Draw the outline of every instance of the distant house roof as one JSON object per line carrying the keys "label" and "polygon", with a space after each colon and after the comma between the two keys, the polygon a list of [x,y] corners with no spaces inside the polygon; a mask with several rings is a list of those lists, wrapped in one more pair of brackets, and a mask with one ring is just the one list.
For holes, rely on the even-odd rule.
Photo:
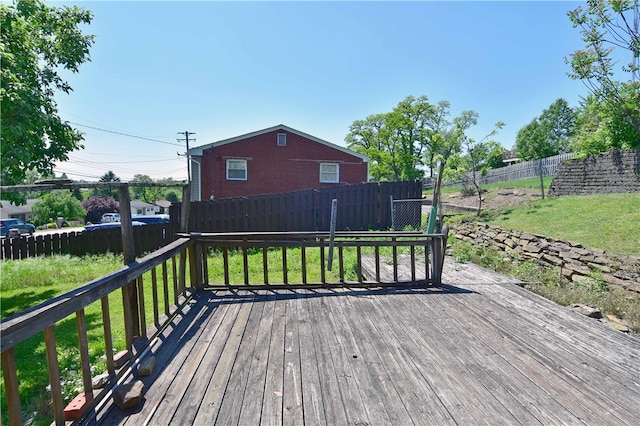
{"label": "distant house roof", "polygon": [[169,208],[172,204],[173,203],[167,200],[159,200],[154,202],[155,204],[156,205],[163,208]]}
{"label": "distant house roof", "polygon": [[31,213],[34,205],[39,199],[27,199],[25,205],[21,205],[17,206],[12,204],[8,201],[4,200],[3,199],[1,207],[2,213],[2,217],[10,217],[13,215],[17,215]]}
{"label": "distant house roof", "polygon": [[215,142],[197,147],[191,148],[188,152],[189,155],[199,156],[203,155],[203,151],[207,149],[232,143],[278,130],[283,130],[300,136],[318,143],[357,157],[361,159],[365,162],[369,162],[369,158],[356,152],[308,134],[281,124],[275,126],[249,133]]}
{"label": "distant house roof", "polygon": [[141,209],[142,208],[149,208],[154,207],[154,205],[150,203],[145,202],[140,200],[133,200],[130,202],[131,208]]}

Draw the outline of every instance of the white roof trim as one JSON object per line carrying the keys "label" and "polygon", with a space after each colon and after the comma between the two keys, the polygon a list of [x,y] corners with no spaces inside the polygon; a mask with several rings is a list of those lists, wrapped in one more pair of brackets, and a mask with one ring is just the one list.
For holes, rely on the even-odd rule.
{"label": "white roof trim", "polygon": [[256,136],[272,132],[278,130],[283,130],[297,135],[329,147],[359,158],[365,162],[369,162],[369,158],[346,148],[332,143],[308,134],[281,124],[279,125],[238,136],[204,145],[192,148],[188,152],[188,154],[194,156],[202,156],[204,150],[211,148],[216,147],[243,140]]}

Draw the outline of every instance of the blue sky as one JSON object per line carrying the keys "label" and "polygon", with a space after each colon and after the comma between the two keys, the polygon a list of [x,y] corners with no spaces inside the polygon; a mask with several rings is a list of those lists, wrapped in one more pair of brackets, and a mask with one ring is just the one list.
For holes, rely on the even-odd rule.
{"label": "blue sky", "polygon": [[[448,99],[454,115],[471,108],[480,114],[479,124],[468,133],[479,140],[501,119],[507,126],[494,138],[508,149],[514,145],[516,132],[561,96],[574,106],[588,93],[581,82],[569,80],[564,58],[584,45],[565,13],[583,2],[203,2],[127,2],[93,1],[51,4],[76,4],[94,12],[93,22],[84,31],[96,35],[89,62],[82,65],[78,74],[67,75],[74,92],[57,97],[61,116],[85,132],[84,149],[70,154],[70,161],[57,165],[56,174],[65,172],[69,178],[95,180],[110,169],[125,181],[140,173],[156,178],[186,179],[186,160],[176,155],[185,151],[176,139],[181,131],[196,132],[193,147],[269,127],[281,123],[342,146],[352,121],[390,110],[405,97],[427,95],[432,103]],[[144,137],[153,141],[97,130],[87,126]]]}

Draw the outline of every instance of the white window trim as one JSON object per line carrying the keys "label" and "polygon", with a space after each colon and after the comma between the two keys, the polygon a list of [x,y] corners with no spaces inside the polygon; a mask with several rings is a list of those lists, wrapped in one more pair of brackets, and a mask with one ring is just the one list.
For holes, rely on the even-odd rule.
{"label": "white window trim", "polygon": [[[278,133],[277,136],[277,145],[280,146],[286,146],[286,138],[287,134],[285,133]],[[281,143],[281,135],[283,138],[283,143]]]}
{"label": "white window trim", "polygon": [[[339,183],[340,181],[339,177],[340,167],[339,163],[330,163],[326,162],[324,163],[320,163],[320,183]],[[336,176],[335,180],[323,180],[323,170],[324,166],[335,166],[336,168]]]}
{"label": "white window trim", "polygon": [[[247,160],[243,159],[227,159],[226,162],[226,180],[246,181],[247,179],[248,174],[247,167]],[[233,178],[229,176],[229,170],[230,170],[229,166],[231,162],[236,162],[245,164],[244,165],[244,178]],[[237,170],[241,170],[239,169],[234,169]]]}

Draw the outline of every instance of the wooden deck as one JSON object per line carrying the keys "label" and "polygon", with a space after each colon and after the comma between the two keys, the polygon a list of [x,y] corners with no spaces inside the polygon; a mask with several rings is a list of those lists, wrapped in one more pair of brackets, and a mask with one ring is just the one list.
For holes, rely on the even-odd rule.
{"label": "wooden deck", "polygon": [[640,341],[525,291],[511,280],[472,265],[445,265],[444,286],[419,289],[392,288],[200,293],[187,310],[150,347],[159,362],[152,376],[143,378],[146,390],[142,404],[127,413],[108,405],[96,413],[100,424],[154,425],[267,424],[350,425],[541,424],[636,425],[640,423]]}

